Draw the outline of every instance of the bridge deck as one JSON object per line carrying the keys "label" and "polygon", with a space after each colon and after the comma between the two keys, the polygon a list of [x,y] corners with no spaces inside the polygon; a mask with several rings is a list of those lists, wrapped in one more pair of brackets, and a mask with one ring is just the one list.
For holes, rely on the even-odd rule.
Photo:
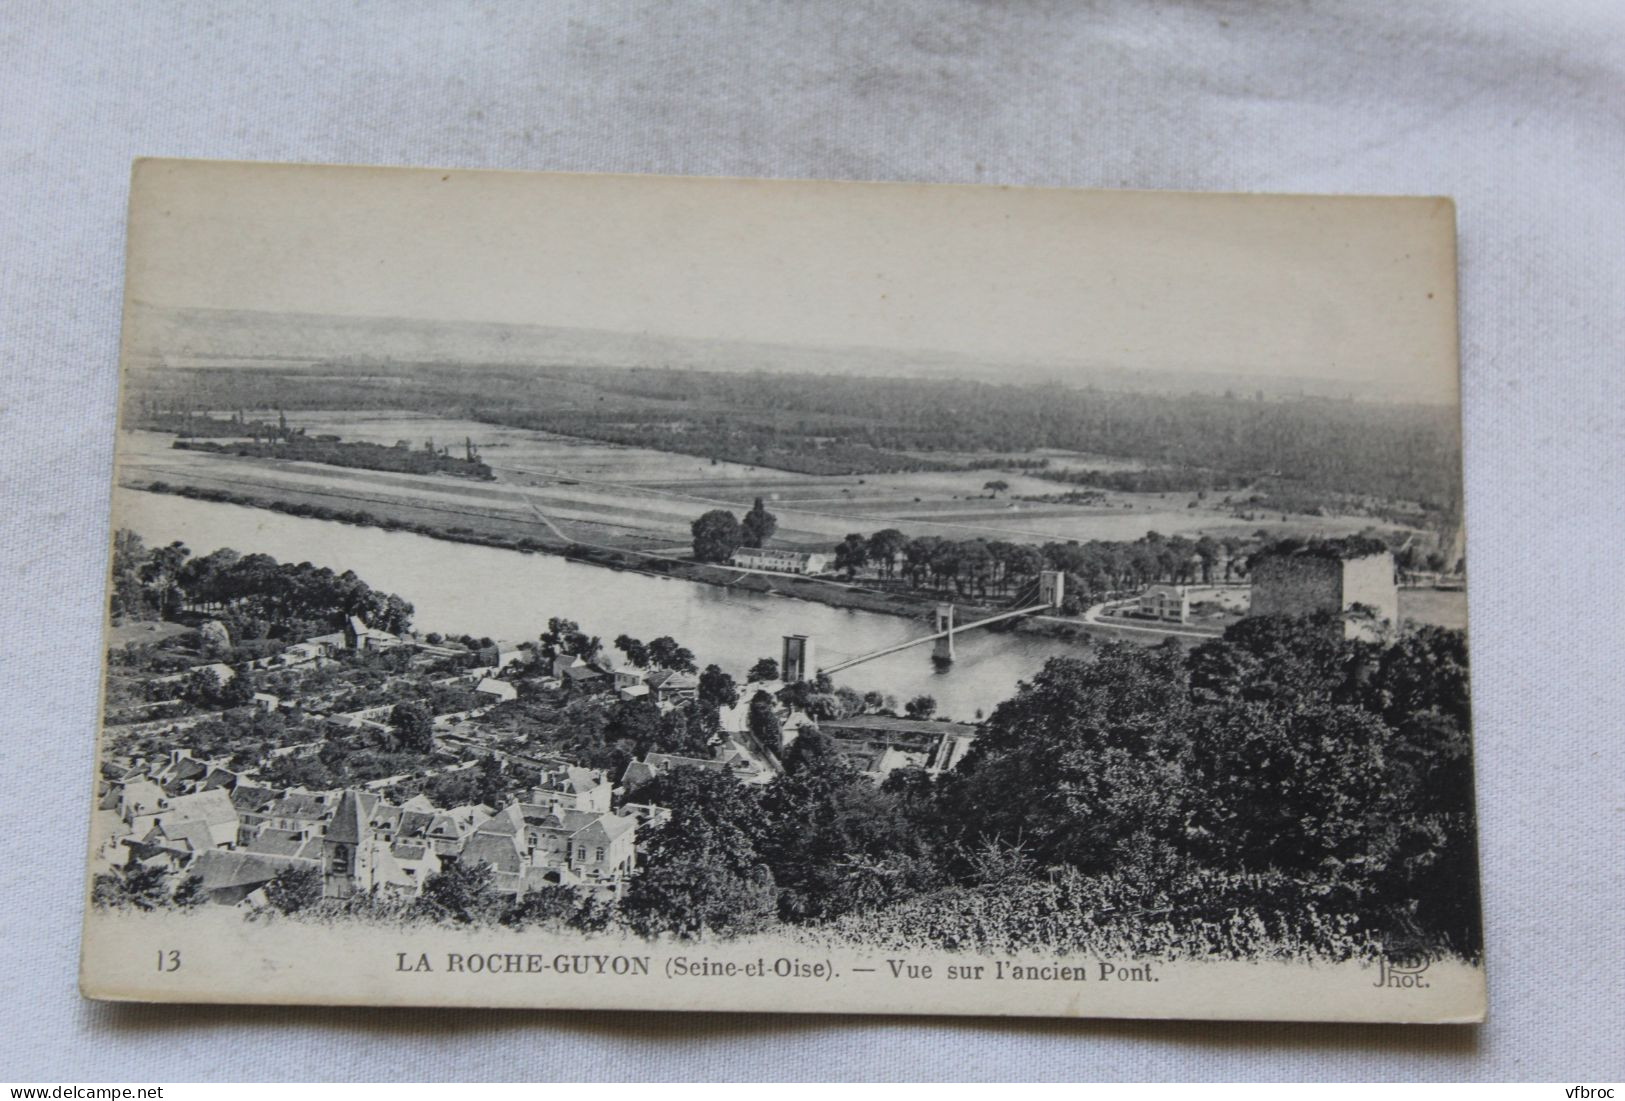
{"label": "bridge deck", "polygon": [[820,672],[829,674],[912,647],[932,642],[952,634],[957,634],[997,622],[1043,611],[1053,610],[1052,605],[1045,603],[1006,612],[913,639],[842,661],[833,665],[822,668]]}

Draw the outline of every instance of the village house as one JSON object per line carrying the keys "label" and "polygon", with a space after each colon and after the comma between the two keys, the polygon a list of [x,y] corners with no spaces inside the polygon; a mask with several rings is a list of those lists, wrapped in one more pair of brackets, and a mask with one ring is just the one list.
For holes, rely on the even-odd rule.
{"label": "village house", "polygon": [[[183,844],[173,843],[160,837],[150,840],[127,834],[119,838],[119,853],[113,857],[111,862],[117,867],[129,868],[134,867],[155,868],[174,873],[183,872],[203,854],[191,849]],[[204,854],[211,852],[227,853],[234,850],[203,850]]]}
{"label": "village house", "polygon": [[[303,757],[316,755],[325,744],[325,740],[315,740],[311,741],[275,747],[268,750],[264,756],[267,762],[286,757]],[[362,725],[358,719],[356,728],[360,729]]]}
{"label": "village house", "polygon": [[212,766],[196,790],[208,790],[220,788],[230,792],[242,781],[239,774],[223,767]]}
{"label": "village house", "polygon": [[611,682],[602,671],[586,663],[565,666],[560,675],[561,684],[566,690],[588,694],[593,694],[607,690]]}
{"label": "village house", "polygon": [[273,794],[273,799],[257,813],[264,824],[276,829],[320,837],[334,808],[327,794],[292,790]]}
{"label": "village house", "polygon": [[179,747],[170,750],[166,759],[151,764],[146,767],[146,774],[169,794],[180,794],[191,789],[193,784],[202,780],[209,770],[209,764],[194,757],[190,749]]}
{"label": "village house", "polygon": [[268,659],[268,663],[275,663],[284,666],[291,666],[313,662],[324,656],[328,649],[315,640],[307,640],[289,646],[273,658]]}
{"label": "village house", "polygon": [[342,631],[346,647],[352,650],[384,650],[396,648],[403,644],[398,636],[369,627],[361,616],[351,615],[346,620]]}
{"label": "village house", "polygon": [[449,810],[438,812],[425,834],[426,840],[439,856],[456,856],[461,852],[468,837],[474,833],[478,827],[494,815],[493,808],[481,804],[466,804]]}
{"label": "village house", "polygon": [[599,814],[569,838],[576,850],[569,866],[590,884],[611,887],[618,893],[635,868],[637,819],[629,815]]}
{"label": "village house", "polygon": [[516,895],[551,885],[584,886],[617,894],[636,865],[635,845],[637,820],[630,816],[565,809],[515,801],[481,824],[468,840],[460,857],[465,864],[482,862],[491,866],[497,890]]}
{"label": "village house", "polygon": [[638,823],[640,828],[651,829],[657,828],[671,819],[671,809],[656,804],[644,803],[626,803],[620,809],[621,814],[632,816]]}
{"label": "village house", "polygon": [[300,868],[313,868],[319,866],[316,860],[249,852],[232,852],[216,850],[201,853],[186,869],[189,874],[197,876],[208,899],[214,904],[232,906],[254,906],[265,902],[264,889],[269,882],[284,871]]}
{"label": "village house", "polygon": [[486,677],[478,682],[473,690],[476,695],[483,697],[482,702],[486,704],[509,702],[517,699],[518,692],[516,687],[508,682]]}
{"label": "village house", "polygon": [[241,830],[246,833],[258,830],[266,821],[265,811],[280,794],[274,789],[246,783],[239,783],[231,789],[230,796],[234,807],[237,811]]}
{"label": "village house", "polygon": [[171,798],[149,816],[142,816],[130,821],[132,833],[151,841],[163,839],[182,844],[191,851],[236,847],[239,837],[239,819],[228,792],[217,787]]}
{"label": "village house", "polygon": [[553,658],[550,667],[552,676],[558,679],[563,689],[591,694],[609,689],[614,683],[612,678],[601,668],[577,655],[558,654]]}
{"label": "village house", "polygon": [[784,549],[740,547],[730,558],[731,564],[742,568],[803,575],[824,573],[829,571],[829,556],[820,552],[807,552]]}
{"label": "village house", "polygon": [[623,661],[604,660],[596,663],[612,680],[612,687],[624,698],[635,698],[648,693],[644,671]]}
{"label": "village house", "polygon": [[338,652],[349,648],[349,641],[345,632],[339,631],[309,638],[299,645],[314,649],[317,657],[331,657]]}
{"label": "village house", "polygon": [[239,822],[229,791],[222,787],[169,794],[150,777],[136,776],[111,785],[98,804],[100,809],[115,811],[129,836],[162,846],[168,845],[182,851],[235,846],[238,840]]}
{"label": "village house", "polygon": [[140,775],[125,780],[113,786],[102,804],[117,810],[119,816],[127,825],[142,817],[156,814],[166,800],[163,790],[147,776]]}
{"label": "village house", "polygon": [[297,857],[315,862],[320,860],[322,853],[322,841],[320,835],[314,835],[307,831],[289,831],[266,826],[251,835],[246,835],[240,849],[245,852],[282,857]]}
{"label": "village house", "polygon": [[734,751],[724,753],[713,759],[706,759],[654,752],[647,752],[642,759],[629,762],[623,771],[620,781],[620,790],[630,793],[674,768],[687,767],[729,773],[746,783],[764,782],[772,778],[741,753]]}
{"label": "village house", "polygon": [[698,679],[693,675],[666,669],[658,669],[649,672],[645,678],[645,682],[659,703],[663,705],[675,705],[693,700],[698,695]]}
{"label": "village house", "polygon": [[549,667],[551,675],[562,680],[567,669],[584,667],[588,664],[584,658],[574,654],[558,653],[552,658]]}
{"label": "village house", "polygon": [[1191,599],[1189,587],[1184,585],[1164,584],[1154,584],[1138,598],[1137,607],[1139,615],[1166,622],[1189,623]]}
{"label": "village house", "polygon": [[529,793],[529,802],[561,810],[566,809],[594,813],[610,812],[613,788],[607,776],[603,771],[574,766],[567,766],[559,769],[544,772]]}
{"label": "village house", "polygon": [[[507,667],[526,663],[531,660],[531,651],[506,642],[496,642],[481,648],[478,652],[481,663],[496,672],[500,672]],[[435,648],[440,651],[445,648]],[[449,653],[456,651],[445,651]]]}

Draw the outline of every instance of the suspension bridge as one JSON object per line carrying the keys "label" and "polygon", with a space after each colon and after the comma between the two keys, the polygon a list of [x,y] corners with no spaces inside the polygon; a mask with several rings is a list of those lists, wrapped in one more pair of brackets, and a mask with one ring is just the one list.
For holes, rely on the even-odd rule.
{"label": "suspension bridge", "polygon": [[954,604],[947,602],[937,604],[934,616],[934,629],[932,633],[822,666],[817,665],[815,639],[808,635],[787,635],[783,637],[781,674],[786,682],[814,679],[819,673],[830,674],[904,650],[929,643],[934,644],[933,658],[951,662],[955,656],[955,637],[960,634],[997,623],[1059,608],[1064,600],[1064,574],[1058,571],[1044,571],[1010,600],[1011,608],[968,623],[956,624]]}

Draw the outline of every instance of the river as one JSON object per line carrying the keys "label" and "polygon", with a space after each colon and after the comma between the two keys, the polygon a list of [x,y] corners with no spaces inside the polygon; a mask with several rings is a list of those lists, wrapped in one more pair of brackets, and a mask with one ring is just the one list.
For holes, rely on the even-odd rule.
{"label": "river", "polygon": [[[642,639],[670,635],[695,653],[701,665],[714,662],[737,677],[759,657],[779,657],[782,634],[808,634],[815,639],[819,664],[829,664],[929,632],[925,622],[605,568],[558,557],[454,543],[414,534],[291,516],[266,510],[120,488],[116,492],[116,524],[134,530],[151,546],[181,540],[198,556],[222,547],[341,570],[352,569],[372,587],[399,594],[414,605],[417,629],[517,642],[538,637],[551,616],[567,617],[608,642],[624,632]],[[937,699],[940,714],[967,721],[990,710],[1053,655],[1084,655],[1087,651],[1063,641],[1018,634],[973,631],[956,640],[957,660],[947,671],[935,670],[927,644],[840,672],[835,681],[861,691],[877,690],[903,701],[925,692]]]}

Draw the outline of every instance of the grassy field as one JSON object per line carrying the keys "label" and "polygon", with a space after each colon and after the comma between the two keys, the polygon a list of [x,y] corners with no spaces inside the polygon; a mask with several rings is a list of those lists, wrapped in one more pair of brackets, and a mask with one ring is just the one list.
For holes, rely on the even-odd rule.
{"label": "grassy field", "polygon": [[[1093,539],[1132,540],[1153,529],[1166,535],[1249,534],[1261,527],[1285,534],[1346,534],[1371,525],[1367,517],[1238,518],[1228,509],[1188,493],[1148,494],[1104,493],[1102,501],[1085,505],[1014,500],[1018,496],[1055,494],[1067,488],[1026,474],[993,471],[892,473],[861,476],[807,475],[457,419],[390,413],[335,411],[297,414],[292,423],[310,431],[389,445],[399,440],[456,447],[471,438],[498,478],[494,485],[467,485],[431,476],[396,475],[295,463],[259,462],[207,455],[208,466],[198,466],[182,453],[168,452],[166,436],[143,441],[129,450],[145,477],[220,485],[235,481],[258,491],[372,500],[392,509],[474,512],[526,530],[541,526],[550,541],[580,541],[630,549],[680,552],[688,544],[692,519],[714,507],[743,513],[759,495],[780,520],[775,545],[827,549],[849,532],[895,527],[911,536],[974,537],[1032,543]],[[1049,455],[1054,466],[1122,466],[1071,452]],[[1009,484],[996,495],[983,487],[995,479]]]}

